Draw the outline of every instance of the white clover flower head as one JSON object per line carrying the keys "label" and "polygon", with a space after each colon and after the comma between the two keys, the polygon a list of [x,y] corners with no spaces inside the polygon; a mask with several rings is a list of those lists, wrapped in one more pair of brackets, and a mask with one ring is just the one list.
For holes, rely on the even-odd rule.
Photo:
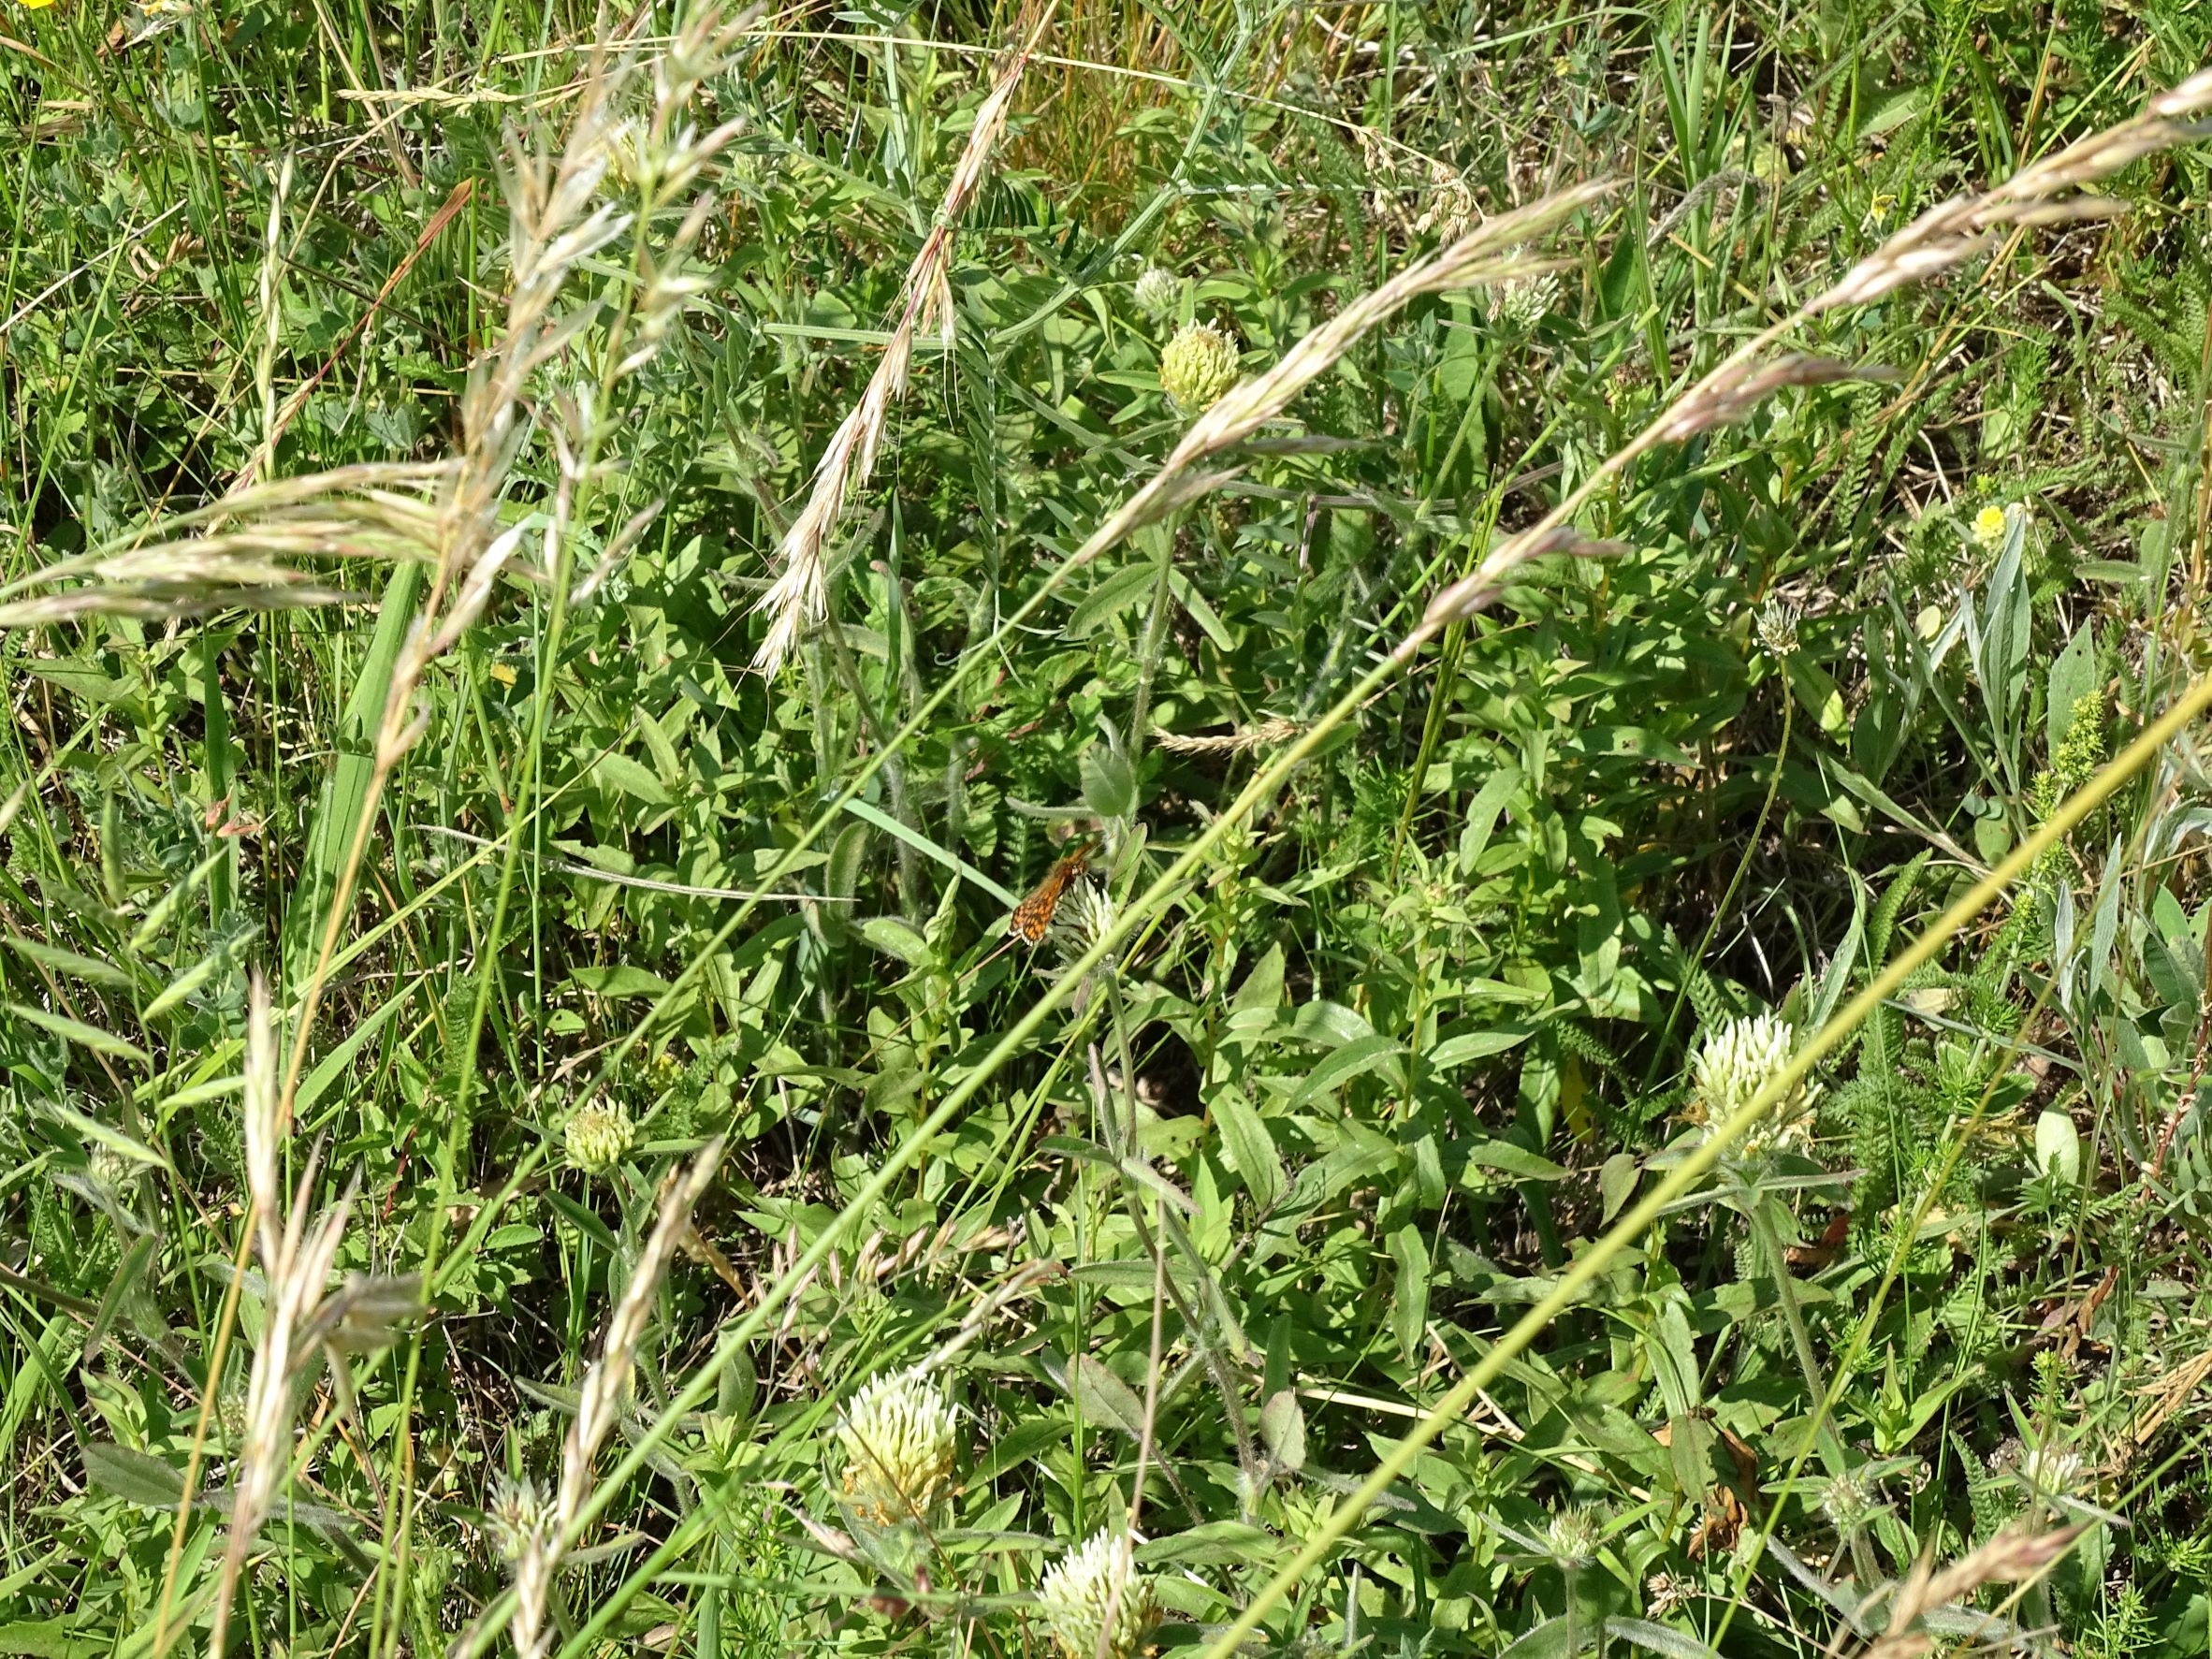
{"label": "white clover flower head", "polygon": [[1219,400],[1238,381],[1241,371],[1237,343],[1226,331],[1211,324],[1193,322],[1183,325],[1163,349],[1158,369],[1162,388],[1179,413],[1188,418],[1197,416]]}
{"label": "white clover flower head", "polygon": [[877,1378],[859,1390],[840,1418],[836,1429],[846,1458],[841,1480],[846,1503],[855,1513],[880,1526],[923,1517],[950,1492],[954,1467],[958,1419],[953,1405],[918,1368]]}
{"label": "white clover flower head", "polygon": [[[1710,1126],[1730,1117],[1751,1101],[1761,1088],[1789,1062],[1796,1045],[1796,1031],[1788,1022],[1769,1012],[1729,1020],[1708,1036],[1692,1065],[1698,1120]],[[1811,1096],[1801,1084],[1776,1104],[1742,1139],[1745,1154],[1801,1145],[1809,1139],[1805,1113]]]}
{"label": "white clover flower head", "polygon": [[2008,511],[2001,505],[1992,503],[1983,507],[1975,516],[1972,529],[1974,541],[1985,550],[1994,550],[2003,542],[2008,527]]}
{"label": "white clover flower head", "polygon": [[1128,1534],[1102,1531],[1046,1571],[1039,1586],[1041,1619],[1064,1659],[1135,1659],[1160,1613],[1151,1579],[1135,1565],[1132,1541]]}
{"label": "white clover flower head", "polygon": [[1163,268],[1153,266],[1145,269],[1135,283],[1133,296],[1135,304],[1140,311],[1157,324],[1167,324],[1181,308],[1182,284],[1173,273]]}
{"label": "white clover flower head", "polygon": [[577,1109],[569,1119],[563,1135],[568,1162],[587,1175],[604,1175],[615,1168],[628,1153],[634,1142],[634,1128],[627,1113],[617,1105],[592,1102]]}
{"label": "white clover flower head", "polygon": [[549,1495],[542,1484],[531,1477],[511,1477],[502,1473],[496,1477],[485,1511],[487,1535],[501,1559],[510,1564],[519,1562],[534,1541],[542,1541],[550,1528],[554,1509]]}

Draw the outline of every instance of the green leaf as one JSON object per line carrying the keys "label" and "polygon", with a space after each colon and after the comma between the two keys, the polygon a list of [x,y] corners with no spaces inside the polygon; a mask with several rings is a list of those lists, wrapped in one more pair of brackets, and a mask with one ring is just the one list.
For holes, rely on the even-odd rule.
{"label": "green leaf", "polygon": [[2055,755],[2067,733],[2077,703],[2098,691],[2096,670],[2097,658],[2092,627],[2082,625],[2052,662],[2046,678],[2046,753]]}
{"label": "green leaf", "polygon": [[183,1482],[182,1472],[158,1458],[109,1442],[90,1442],[80,1449],[89,1482],[111,1494],[145,1507],[173,1511],[180,1504]]}
{"label": "green leaf", "polygon": [[568,977],[568,983],[589,994],[611,998],[648,997],[656,997],[664,994],[671,988],[670,982],[660,976],[634,966],[618,965],[575,968]]}
{"label": "green leaf", "polygon": [[151,1055],[144,1050],[122,1038],[73,1019],[25,1005],[13,1003],[7,1005],[8,1011],[80,1047],[141,1065],[151,1065]]}
{"label": "green leaf", "polygon": [[1100,741],[1084,749],[1080,764],[1082,786],[1086,807],[1100,819],[1124,819],[1134,813],[1137,802],[1135,774],[1128,758]]}
{"label": "green leaf", "polygon": [[1428,1312],[1431,1259],[1425,1238],[1419,1228],[1409,1224],[1395,1230],[1389,1238],[1389,1249],[1396,1269],[1390,1320],[1402,1355],[1410,1361],[1421,1354]]}
{"label": "green leaf", "polygon": [[1256,1202],[1264,1208],[1273,1205],[1286,1186],[1286,1176],[1273,1139],[1255,1107],[1241,1088],[1231,1086],[1217,1094],[1210,1103],[1214,1122],[1221,1135],[1222,1146],[1230,1163]]}
{"label": "green leaf", "polygon": [[1063,630],[1068,638],[1078,640],[1085,639],[1113,616],[1136,604],[1152,589],[1157,570],[1147,562],[1124,566],[1098,581],[1076,605]]}
{"label": "green leaf", "polygon": [[1296,1474],[1305,1463],[1305,1427],[1302,1410],[1294,1392],[1287,1387],[1272,1395],[1262,1408],[1259,1422],[1261,1439],[1275,1462],[1285,1469]]}
{"label": "green leaf", "polygon": [[1309,1074],[1292,1099],[1290,1109],[1294,1112],[1311,1100],[1366,1072],[1382,1070],[1405,1051],[1404,1044],[1379,1034],[1349,1041],[1327,1056]]}
{"label": "green leaf", "polygon": [[931,959],[930,947],[922,934],[901,917],[880,916],[867,919],[861,924],[861,935],[872,947],[912,968],[924,967]]}
{"label": "green leaf", "polygon": [[0,1654],[15,1659],[89,1659],[110,1651],[112,1635],[101,1633],[95,1626],[77,1627],[66,1617],[39,1621],[18,1621],[0,1624]]}
{"label": "green leaf", "polygon": [[1144,1414],[1142,1403],[1129,1386],[1099,1361],[1086,1353],[1077,1355],[1068,1373],[1070,1391],[1086,1419],[1116,1428],[1135,1439],[1142,1439]]}
{"label": "green leaf", "polygon": [[127,972],[112,964],[69,950],[10,935],[6,941],[9,947],[21,954],[58,974],[83,982],[113,988],[128,988],[133,982]]}
{"label": "green leaf", "polygon": [[1605,1619],[1605,1629],[1608,1636],[1671,1659],[1715,1659],[1714,1649],[1684,1633],[1640,1619],[1614,1616]]}
{"label": "green leaf", "polygon": [[1286,1550],[1285,1543],[1264,1529],[1236,1521],[1217,1521],[1196,1525],[1138,1546],[1134,1557],[1147,1567],[1176,1565],[1267,1565],[1280,1559]]}
{"label": "green leaf", "polygon": [[986,874],[882,811],[856,798],[845,802],[845,810],[866,823],[901,841],[934,862],[953,870],[1011,910],[1019,905],[1021,898]]}
{"label": "green leaf", "polygon": [[1469,1168],[1480,1167],[1506,1174],[1518,1180],[1551,1181],[1563,1178],[1568,1172],[1563,1167],[1515,1142],[1495,1139],[1485,1139],[1469,1145],[1463,1155]]}
{"label": "green leaf", "polygon": [[1469,1061],[1509,1050],[1528,1039],[1534,1029],[1533,1026],[1510,1024],[1477,1031],[1462,1033],[1442,1040],[1423,1056],[1426,1065],[1435,1071],[1448,1071]]}
{"label": "green leaf", "polygon": [[37,1102],[37,1110],[42,1113],[76,1130],[80,1136],[103,1145],[144,1166],[168,1171],[171,1167],[165,1157],[130,1135],[103,1123],[61,1101],[46,1099]]}
{"label": "green leaf", "polygon": [[616,751],[608,751],[598,756],[589,770],[593,781],[657,808],[664,808],[673,805],[673,798],[653,771],[633,758]]}

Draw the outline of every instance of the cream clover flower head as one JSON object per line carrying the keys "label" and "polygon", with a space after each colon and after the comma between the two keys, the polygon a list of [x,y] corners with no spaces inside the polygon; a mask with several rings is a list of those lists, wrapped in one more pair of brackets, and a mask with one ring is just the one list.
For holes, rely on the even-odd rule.
{"label": "cream clover flower head", "polygon": [[[1708,1035],[1692,1065],[1697,1121],[1716,1125],[1739,1113],[1790,1061],[1796,1046],[1796,1031],[1788,1022],[1768,1012],[1728,1020]],[[1800,1143],[1805,1138],[1804,1113],[1810,1102],[1809,1092],[1800,1084],[1772,1107],[1763,1123],[1745,1135],[1742,1146],[1746,1153]]]}
{"label": "cream clover flower head", "polygon": [[837,1431],[845,1457],[842,1482],[845,1502],[859,1516],[880,1526],[924,1516],[951,1491],[956,1449],[957,1419],[953,1405],[914,1368],[874,1379],[858,1391],[839,1419]]}
{"label": "cream clover flower head", "polygon": [[1039,1587],[1042,1620],[1064,1659],[1136,1659],[1160,1612],[1150,1579],[1134,1564],[1133,1546],[1128,1534],[1102,1531],[1047,1570]]}
{"label": "cream clover flower head", "polygon": [[1219,400],[1236,383],[1241,372],[1237,344],[1226,331],[1213,325],[1194,321],[1182,326],[1161,353],[1159,373],[1162,388],[1180,414],[1193,418]]}
{"label": "cream clover flower head", "polygon": [[1560,281],[1556,273],[1546,271],[1535,275],[1514,278],[1497,285],[1493,292],[1493,315],[1500,324],[1522,335],[1531,332],[1557,307],[1561,293]]}
{"label": "cream clover flower head", "polygon": [[1799,606],[1779,598],[1769,598],[1760,608],[1755,620],[1755,631],[1762,648],[1776,660],[1786,660],[1797,651],[1802,611]]}
{"label": "cream clover flower head", "polygon": [[2019,1474],[2039,1492],[2049,1497],[2063,1497],[2073,1495],[2086,1489],[2087,1464],[2079,1452],[2064,1448],[2037,1446],[2030,1448],[2020,1462]]}
{"label": "cream clover flower head", "polygon": [[554,1506],[545,1486],[530,1477],[511,1477],[502,1473],[496,1477],[485,1510],[486,1533],[499,1557],[510,1565],[519,1561],[534,1541],[542,1540],[551,1526]]}

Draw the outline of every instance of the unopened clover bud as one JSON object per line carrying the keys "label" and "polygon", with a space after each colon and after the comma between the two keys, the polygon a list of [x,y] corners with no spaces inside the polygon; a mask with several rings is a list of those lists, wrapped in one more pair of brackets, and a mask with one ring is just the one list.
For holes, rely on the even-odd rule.
{"label": "unopened clover bud", "polygon": [[956,1448],[956,1415],[952,1404],[915,1369],[879,1378],[858,1391],[837,1425],[845,1458],[842,1483],[846,1504],[858,1515],[880,1526],[924,1516],[951,1490]]}
{"label": "unopened clover bud", "polygon": [[1162,352],[1159,369],[1161,386],[1177,410],[1186,417],[1196,417],[1220,400],[1239,379],[1239,353],[1230,334],[1213,325],[1194,322],[1183,325]]}
{"label": "unopened clover bud", "polygon": [[1042,1620],[1064,1659],[1135,1659],[1159,1615],[1158,1605],[1149,1579],[1135,1566],[1131,1541],[1127,1534],[1101,1532],[1046,1571],[1039,1588]]}
{"label": "unopened clover bud", "polygon": [[593,1103],[578,1108],[569,1119],[565,1132],[565,1146],[569,1163],[586,1174],[602,1175],[612,1170],[629,1152],[634,1141],[634,1129],[627,1114],[617,1107]]}
{"label": "unopened clover bud", "polygon": [[1589,1510],[1579,1507],[1568,1507],[1553,1515],[1547,1525],[1544,1540],[1550,1554],[1562,1565],[1582,1566],[1594,1557],[1597,1542],[1597,1527]]}

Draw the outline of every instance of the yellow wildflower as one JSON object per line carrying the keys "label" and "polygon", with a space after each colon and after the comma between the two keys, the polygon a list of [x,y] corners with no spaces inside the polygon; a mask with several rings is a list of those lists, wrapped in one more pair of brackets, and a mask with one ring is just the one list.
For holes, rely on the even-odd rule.
{"label": "yellow wildflower", "polygon": [[2007,529],[2008,520],[2005,509],[2001,506],[1992,503],[1982,508],[1973,520],[1972,532],[1975,541],[1986,549],[1994,549],[2003,541]]}

